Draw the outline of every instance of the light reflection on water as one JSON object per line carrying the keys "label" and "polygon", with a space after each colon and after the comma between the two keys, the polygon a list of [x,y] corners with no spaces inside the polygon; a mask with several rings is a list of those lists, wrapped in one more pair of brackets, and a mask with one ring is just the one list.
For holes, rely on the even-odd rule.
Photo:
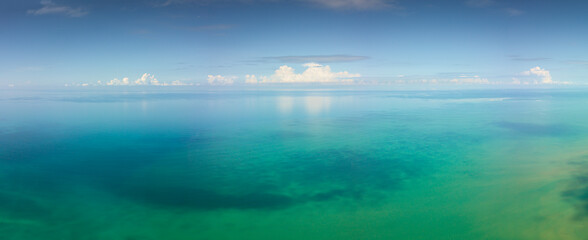
{"label": "light reflection on water", "polygon": [[306,96],[305,98],[304,96],[306,110],[309,115],[315,115],[329,110],[331,103],[331,96]]}
{"label": "light reflection on water", "polygon": [[291,114],[293,109],[294,103],[294,98],[290,96],[278,96],[277,99],[278,110],[279,110],[281,114],[286,115]]}
{"label": "light reflection on water", "polygon": [[238,238],[267,239],[283,238],[347,239],[553,239],[564,235],[574,240],[585,236],[588,195],[584,166],[587,123],[583,120],[588,114],[582,110],[587,98],[572,92],[441,91],[436,92],[300,92],[152,93],[101,93],[23,94],[0,101],[0,227],[0,232],[9,239],[230,239]]}

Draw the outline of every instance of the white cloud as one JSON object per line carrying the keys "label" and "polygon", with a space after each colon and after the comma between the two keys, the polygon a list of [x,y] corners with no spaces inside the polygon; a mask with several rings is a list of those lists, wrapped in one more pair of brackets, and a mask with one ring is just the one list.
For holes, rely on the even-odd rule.
{"label": "white cloud", "polygon": [[189,83],[185,83],[178,80],[173,81],[170,83],[164,82],[160,82],[153,74],[143,73],[139,78],[132,82],[128,77],[124,77],[120,79],[116,78],[106,82],[98,81],[94,84],[95,83],[78,83],[66,84],[66,86],[183,86],[194,85]]}
{"label": "white cloud", "polygon": [[473,76],[461,75],[460,77],[454,78],[450,80],[451,83],[460,84],[490,84],[490,83],[487,78],[483,78],[477,75]]}
{"label": "white cloud", "polygon": [[[179,80],[174,80],[176,81],[171,81],[173,82],[169,85],[176,86],[182,86],[191,85],[193,84],[188,84],[184,83]],[[162,84],[165,86],[167,86],[165,82]]]}
{"label": "white cloud", "polygon": [[[115,78],[106,83],[106,85],[112,86],[125,85],[130,85],[128,77],[126,77],[121,80]],[[98,81],[98,85],[102,85],[102,82],[100,81]]]}
{"label": "white cloud", "polygon": [[54,3],[50,0],[43,0],[40,2],[42,6],[40,9],[32,9],[27,11],[28,14],[37,15],[55,14],[59,15],[63,15],[71,17],[80,17],[85,15],[89,13],[85,11],[81,8],[74,8],[67,6],[58,5]]}
{"label": "white cloud", "polygon": [[530,69],[530,70],[522,72],[520,75],[525,76],[538,77],[540,80],[540,82],[536,80],[535,79],[534,83],[538,83],[549,84],[553,83],[552,78],[549,71],[545,69],[543,69],[538,66],[535,67]]}
{"label": "white cloud", "polygon": [[156,79],[154,75],[148,73],[144,73],[140,78],[135,81],[135,84],[138,85],[161,85],[161,83]]}
{"label": "white cloud", "polygon": [[[153,74],[145,73],[142,76],[135,80],[135,81],[131,82],[128,77],[125,77],[120,80],[116,78],[113,79],[108,82],[106,82],[106,85],[113,86],[137,85],[153,85],[155,86],[160,85],[164,85],[158,81]],[[102,85],[101,81],[98,81],[98,85]]]}
{"label": "white cloud", "polygon": [[286,65],[280,66],[271,77],[262,76],[258,79],[253,75],[246,76],[246,83],[352,83],[354,78],[360,77],[360,74],[352,74],[346,71],[340,72],[332,72],[330,66],[325,66],[315,63],[307,63],[302,66],[308,67],[303,73],[299,74],[295,73],[293,68]]}
{"label": "white cloud", "polygon": [[230,76],[212,75],[208,75],[208,83],[211,85],[232,85],[237,77],[235,76]]}
{"label": "white cloud", "polygon": [[255,84],[258,83],[257,77],[254,75],[246,75],[246,77],[245,75],[246,79],[245,83],[251,84]]}

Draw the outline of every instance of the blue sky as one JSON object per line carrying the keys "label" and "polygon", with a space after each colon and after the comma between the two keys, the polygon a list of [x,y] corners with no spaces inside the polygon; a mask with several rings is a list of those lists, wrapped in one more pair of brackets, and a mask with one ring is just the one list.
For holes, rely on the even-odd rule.
{"label": "blue sky", "polygon": [[136,0],[126,1],[104,0],[9,0],[0,2],[0,86],[63,86],[67,84],[113,85],[130,84],[152,83],[214,85],[281,83],[370,84],[437,84],[441,83],[498,84],[588,83],[588,13],[588,3],[583,1],[473,0],[446,1],[372,0]]}

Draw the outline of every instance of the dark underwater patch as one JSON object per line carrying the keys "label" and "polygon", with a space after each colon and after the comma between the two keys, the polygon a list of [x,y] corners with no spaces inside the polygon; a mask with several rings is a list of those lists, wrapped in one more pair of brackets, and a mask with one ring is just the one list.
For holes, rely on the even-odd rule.
{"label": "dark underwater patch", "polygon": [[115,190],[116,195],[128,198],[132,200],[162,207],[182,208],[198,210],[237,209],[270,209],[287,207],[295,203],[295,199],[285,195],[263,192],[254,192],[241,194],[229,193],[222,193],[208,189],[200,189],[187,186],[174,186],[132,185],[128,185]]}
{"label": "dark underwater patch", "polygon": [[[332,149],[323,151],[301,152],[288,156],[272,164],[265,163],[241,169],[237,166],[224,166],[223,171],[212,174],[200,168],[194,169],[193,174],[162,177],[155,172],[129,177],[120,176],[109,180],[95,182],[102,185],[104,190],[126,199],[167,209],[210,210],[224,209],[265,210],[284,208],[312,202],[321,202],[339,199],[359,200],[373,193],[398,189],[404,180],[417,176],[420,172],[413,162],[396,158],[379,158],[363,153],[350,150],[339,150]],[[192,160],[207,161],[222,160],[201,158],[201,159],[184,159],[185,163],[175,162],[169,164],[185,164]],[[204,167],[206,163],[202,163],[197,166]]]}
{"label": "dark underwater patch", "polygon": [[561,193],[562,197],[571,202],[575,206],[576,210],[575,220],[582,221],[588,220],[588,155],[584,155],[573,159],[570,163],[574,168],[574,172],[575,176],[573,177],[572,181],[566,190]]}
{"label": "dark underwater patch", "polygon": [[418,168],[411,162],[409,157],[403,158],[399,158],[394,156],[384,157],[374,155],[345,149],[337,150],[331,149],[326,150],[293,154],[290,159],[283,167],[288,170],[285,174],[290,178],[310,185],[316,183],[330,183],[343,186],[347,189],[351,189],[365,187],[367,191],[368,188],[388,189],[395,188],[403,178],[418,175]]}
{"label": "dark underwater patch", "polygon": [[49,125],[41,125],[33,127],[18,129],[11,131],[0,133],[0,158],[0,162],[7,161],[14,163],[29,161],[49,156],[62,150],[58,144],[61,141],[67,137],[63,134],[55,133],[60,131],[51,132],[51,129],[55,130],[57,126]]}
{"label": "dark underwater patch", "polygon": [[20,220],[24,219],[33,220],[45,219],[51,215],[51,213],[48,209],[37,202],[31,199],[20,195],[15,193],[11,193],[0,191],[0,215],[12,219]]}
{"label": "dark underwater patch", "polygon": [[[444,155],[443,146],[454,141],[464,141],[454,134],[444,134],[421,136],[428,141],[416,144],[402,137],[412,132],[395,131],[389,138],[378,139],[373,148],[331,148],[315,150],[288,149],[280,148],[280,143],[293,138],[303,141],[310,136],[304,132],[292,131],[280,131],[276,133],[249,139],[248,143],[265,142],[269,145],[251,144],[249,151],[229,153],[232,141],[203,134],[175,132],[101,132],[84,133],[64,138],[60,137],[44,151],[39,151],[29,158],[39,160],[26,164],[13,164],[4,179],[6,184],[16,184],[27,191],[63,197],[73,185],[84,185],[101,190],[131,201],[167,209],[202,210],[235,209],[266,210],[291,207],[302,204],[343,199],[351,200],[374,199],[383,199],[381,193],[387,193],[401,189],[406,181],[423,175],[432,168],[431,161],[442,161]],[[23,135],[23,140],[19,140],[25,151],[45,140]],[[165,167],[172,167],[165,173]]]}

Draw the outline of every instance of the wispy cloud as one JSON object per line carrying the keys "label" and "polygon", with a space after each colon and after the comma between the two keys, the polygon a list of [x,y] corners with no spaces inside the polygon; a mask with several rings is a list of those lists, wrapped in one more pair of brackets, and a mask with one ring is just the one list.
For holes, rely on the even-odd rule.
{"label": "wispy cloud", "polygon": [[570,61],[566,61],[564,62],[568,64],[579,65],[588,65],[588,61],[582,60],[568,60]]}
{"label": "wispy cloud", "polygon": [[281,66],[275,71],[273,75],[269,77],[263,76],[259,77],[259,78],[254,75],[246,75],[246,83],[252,84],[261,83],[352,83],[354,78],[360,77],[360,74],[353,74],[346,71],[340,72],[333,72],[329,66],[325,66],[315,63],[307,63],[303,65],[307,68],[303,73],[297,74],[293,68],[286,65]]}
{"label": "wispy cloud", "polygon": [[465,1],[465,3],[466,5],[471,7],[480,8],[491,6],[495,4],[496,2],[493,0],[469,0]]}
{"label": "wispy cloud", "polygon": [[396,8],[398,7],[395,0],[305,0],[305,1],[324,7],[332,9],[344,9],[365,10],[375,10],[385,8]]}
{"label": "wispy cloud", "polygon": [[25,66],[17,68],[16,67],[15,71],[20,72],[35,72],[44,70],[44,67],[40,66]]}
{"label": "wispy cloud", "polygon": [[359,61],[369,59],[369,57],[365,56],[343,55],[307,55],[305,56],[286,56],[268,57],[262,58],[268,60],[275,60],[286,63],[305,63],[312,62],[325,63],[344,62],[348,62]]}
{"label": "wispy cloud", "polygon": [[524,57],[517,55],[510,55],[507,57],[514,61],[543,61],[552,60],[552,58],[544,57]]}
{"label": "wispy cloud", "polygon": [[213,31],[226,30],[230,29],[234,27],[234,25],[224,24],[216,24],[212,25],[205,25],[199,26],[189,27],[185,28],[192,31]]}
{"label": "wispy cloud", "polygon": [[[401,84],[434,85],[484,85],[497,84],[497,82],[493,82],[488,80],[488,78],[482,77],[477,75],[465,74],[460,74],[456,76],[442,76],[445,75],[454,75],[449,73],[447,74],[441,74],[441,76],[413,76],[397,75],[395,80],[385,80],[380,83],[387,84]],[[360,82],[363,84],[372,84],[375,82]]]}
{"label": "wispy cloud", "polygon": [[524,12],[524,11],[519,10],[514,8],[506,8],[505,7],[504,12],[510,16],[514,17],[515,16],[519,16],[525,13]]}
{"label": "wispy cloud", "polygon": [[43,0],[39,3],[41,3],[42,7],[38,9],[32,9],[27,11],[28,14],[35,15],[47,15],[49,14],[62,15],[70,17],[81,17],[88,14],[88,12],[83,10],[82,8],[73,8],[68,6],[62,5],[58,5],[54,3],[50,0]]}
{"label": "wispy cloud", "polygon": [[[387,8],[399,8],[397,4],[396,0],[292,0],[292,2],[298,2],[304,4],[309,4],[335,10],[375,10]],[[166,0],[155,5],[159,7],[164,7],[181,4],[197,4],[206,5],[213,4],[217,2],[230,2],[248,4],[262,2],[268,3],[275,2],[284,2],[288,0]]]}
{"label": "wispy cloud", "polygon": [[[467,0],[466,2],[465,0],[465,5],[470,7],[473,8],[497,8],[503,5],[504,4],[499,4],[494,0]],[[523,15],[525,12],[519,9],[518,9],[511,7],[508,7],[500,9],[495,9],[509,16],[513,17]]]}
{"label": "wispy cloud", "polygon": [[219,2],[233,2],[244,3],[253,2],[272,1],[270,0],[154,0],[156,1],[151,1],[153,2],[153,6],[160,7],[166,7],[176,5],[188,4],[207,5]]}

